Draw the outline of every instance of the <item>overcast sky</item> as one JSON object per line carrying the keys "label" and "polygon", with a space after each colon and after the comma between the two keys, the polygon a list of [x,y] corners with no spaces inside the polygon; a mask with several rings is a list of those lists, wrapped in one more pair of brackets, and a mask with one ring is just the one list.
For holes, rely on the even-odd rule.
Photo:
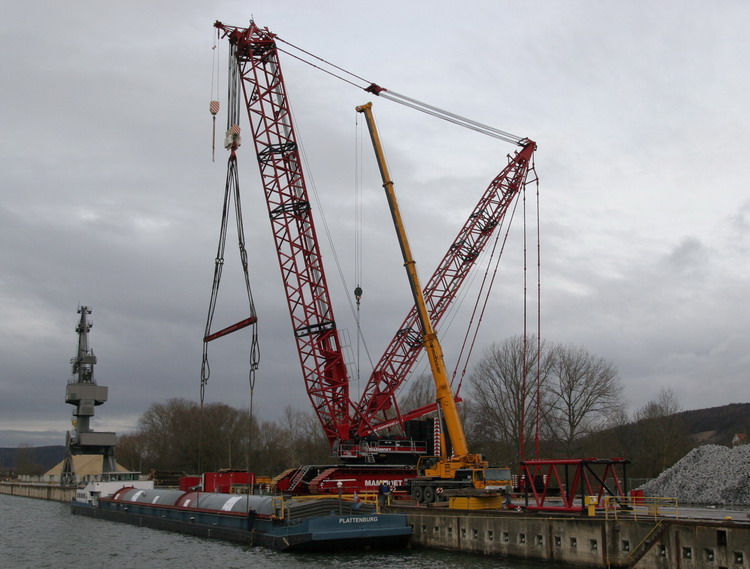
{"label": "overcast sky", "polygon": [[[98,358],[96,381],[109,387],[110,402],[98,408],[94,428],[127,433],[150,404],[176,397],[198,400],[202,342],[219,228],[227,155],[222,148],[211,162],[211,99],[214,20],[244,27],[251,17],[286,40],[385,87],[539,142],[536,158],[541,206],[542,337],[581,347],[616,364],[631,412],[656,396],[661,387],[673,388],[685,410],[748,401],[750,200],[749,5],[745,2],[484,1],[468,2],[198,1],[60,2],[29,0],[0,6],[0,93],[0,446],[63,444],[73,408],[63,401],[76,344],[77,306],[93,306],[90,342]],[[361,320],[369,353],[376,360],[407,311],[410,296],[369,144],[363,146],[363,170],[355,171],[356,107],[374,97],[282,55],[282,67],[306,157],[308,181],[318,195],[317,220],[338,326],[350,334],[353,355],[358,345],[349,301],[354,284],[354,181],[361,175],[364,193]],[[463,221],[513,147],[376,98],[375,111],[423,283],[428,278]],[[256,410],[263,419],[278,419],[287,405],[308,410],[251,144],[247,136],[238,158],[253,288],[258,311],[262,360],[255,391]],[[520,238],[517,233],[505,255],[477,351],[523,330]],[[212,344],[207,400],[247,407],[247,334],[239,333]],[[238,261],[231,233],[216,323],[221,326],[245,318]],[[443,338],[450,367],[460,345],[459,316]],[[221,96],[225,91],[226,43],[219,44]],[[367,357],[361,356],[363,378],[369,375]],[[224,131],[226,116],[220,114],[216,131]]]}

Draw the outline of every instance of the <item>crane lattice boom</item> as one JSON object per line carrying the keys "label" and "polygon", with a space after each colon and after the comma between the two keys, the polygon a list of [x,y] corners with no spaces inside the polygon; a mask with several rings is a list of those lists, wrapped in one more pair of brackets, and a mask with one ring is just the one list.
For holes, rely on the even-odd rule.
{"label": "crane lattice boom", "polygon": [[241,83],[258,161],[295,339],[308,395],[330,442],[349,437],[350,410],[349,383],[323,266],[282,73],[279,63],[274,34],[251,23],[248,28],[230,27],[217,22],[215,26],[224,32],[240,65]]}

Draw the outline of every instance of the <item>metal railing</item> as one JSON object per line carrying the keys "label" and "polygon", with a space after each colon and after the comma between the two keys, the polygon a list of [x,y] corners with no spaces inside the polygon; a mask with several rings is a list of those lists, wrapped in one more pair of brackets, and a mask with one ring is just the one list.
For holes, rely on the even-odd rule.
{"label": "metal railing", "polygon": [[622,514],[626,513],[628,517],[638,520],[639,516],[644,519],[649,518],[657,520],[663,517],[663,514],[668,513],[670,517],[677,519],[680,518],[678,498],[668,497],[626,496],[604,496],[602,499],[602,506],[604,507],[605,517],[607,520],[611,514],[616,521]]}

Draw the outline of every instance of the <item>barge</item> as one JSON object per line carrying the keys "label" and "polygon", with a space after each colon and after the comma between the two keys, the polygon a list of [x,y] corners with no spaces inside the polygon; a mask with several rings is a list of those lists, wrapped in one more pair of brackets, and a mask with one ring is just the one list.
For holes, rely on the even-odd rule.
{"label": "barge", "polygon": [[70,507],[73,514],[127,523],[140,526],[253,545],[263,546],[282,551],[305,551],[372,548],[397,548],[406,546],[413,532],[404,513],[380,513],[377,505],[335,497],[293,497],[217,493],[120,485],[108,495],[105,483],[92,483],[77,492]]}

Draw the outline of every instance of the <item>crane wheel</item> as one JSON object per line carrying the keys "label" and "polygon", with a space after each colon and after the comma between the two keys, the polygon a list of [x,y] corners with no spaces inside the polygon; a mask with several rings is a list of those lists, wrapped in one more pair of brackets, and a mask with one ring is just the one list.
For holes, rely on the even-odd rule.
{"label": "crane wheel", "polygon": [[423,502],[424,496],[424,488],[419,486],[415,486],[412,490],[412,496],[416,503],[418,504]]}
{"label": "crane wheel", "polygon": [[435,500],[436,495],[435,494],[435,488],[431,487],[432,486],[428,486],[424,488],[424,502],[427,504],[433,503]]}

